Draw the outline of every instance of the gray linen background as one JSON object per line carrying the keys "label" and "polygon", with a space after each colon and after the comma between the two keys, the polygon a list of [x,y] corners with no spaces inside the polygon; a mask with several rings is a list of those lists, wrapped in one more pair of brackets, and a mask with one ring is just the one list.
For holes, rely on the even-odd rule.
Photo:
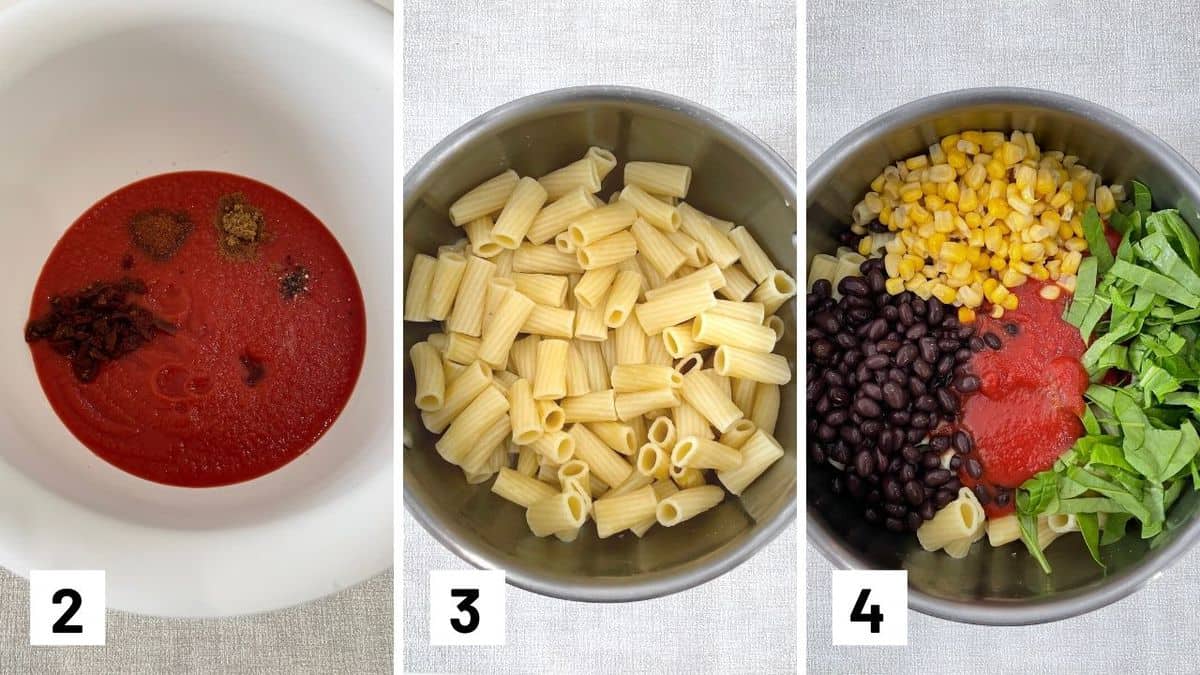
{"label": "gray linen background", "polygon": [[[796,157],[795,112],[796,11],[793,0],[758,1],[644,0],[617,3],[592,0],[572,2],[425,1],[405,3],[404,165],[406,169],[438,141],[475,116],[512,99],[552,88],[588,84],[623,84],[653,88],[692,99],[719,112],[750,130],[792,161]],[[507,587],[507,646],[463,648],[431,647],[428,643],[428,571],[467,568],[406,514],[404,521],[404,669],[409,672],[621,672],[790,673],[796,669],[796,539],[793,527],[735,571],[695,589],[655,601],[611,605],[564,602]]]}
{"label": "gray linen background", "polygon": [[[1038,0],[944,4],[867,0],[809,2],[807,33],[807,162],[813,161],[823,150],[861,123],[897,105],[935,92],[973,86],[1012,85],[1053,89],[1094,101],[1122,113],[1172,145],[1194,164],[1200,164],[1200,10],[1195,2],[1069,2]],[[909,612],[909,647],[833,647],[830,643],[830,566],[817,550],[807,548],[808,625],[808,670],[813,673],[1003,672],[1127,673],[1200,672],[1195,657],[1200,618],[1193,605],[1200,583],[1200,550],[1194,551],[1133,596],[1087,616],[1042,626],[1012,628],[970,627]]]}
{"label": "gray linen background", "polygon": [[[107,647],[29,647],[28,582],[0,567],[0,674],[19,673],[300,673],[391,673],[393,668],[393,592],[391,571],[330,597],[279,612],[236,618],[208,620],[161,619],[111,611],[107,614]],[[1,11],[21,0],[0,0]],[[379,4],[391,10],[392,0],[377,0]]]}

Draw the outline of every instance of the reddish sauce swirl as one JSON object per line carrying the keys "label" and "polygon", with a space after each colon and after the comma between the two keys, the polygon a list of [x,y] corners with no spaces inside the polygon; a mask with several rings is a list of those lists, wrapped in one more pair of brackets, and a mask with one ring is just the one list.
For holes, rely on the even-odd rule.
{"label": "reddish sauce swirl", "polygon": [[[979,460],[984,472],[977,480],[968,475],[965,458],[959,474],[964,485],[1015,488],[1040,471],[1050,469],[1057,458],[1070,448],[1083,432],[1080,416],[1084,409],[1083,395],[1088,385],[1088,377],[1079,360],[1086,348],[1078,330],[1061,318],[1069,298],[1065,292],[1053,302],[1038,295],[1046,283],[1032,280],[1014,290],[1019,299],[1019,307],[996,320],[980,311],[977,334],[995,333],[1003,343],[998,351],[987,348],[973,356],[970,367],[981,379],[981,389],[964,398],[960,427],[971,433],[975,445],[969,457]],[[984,505],[988,515],[994,517],[1013,511],[1011,500],[1006,506]]]}
{"label": "reddish sauce swirl", "polygon": [[[72,373],[71,363],[42,340],[30,345],[36,371],[49,402],[69,430],[99,457],[130,473],[159,483],[195,487],[224,485],[252,479],[283,466],[306,451],[333,423],[351,395],[363,360],[365,337],[364,302],[352,267],[335,238],[311,212],[280,191],[246,178],[217,172],[181,172],[152,177],[119,189],[90,208],[66,231],[44,265],[33,296],[30,318],[45,316],[52,296],[69,295],[96,282],[131,277],[144,281],[148,292],[137,301],[175,327],[174,334],[159,334],[133,352],[104,364],[92,382],[82,383]],[[219,198],[238,192],[264,213],[267,236],[251,260],[237,260],[221,254],[215,220]],[[195,227],[167,259],[156,259],[130,243],[130,218],[151,208],[186,214]],[[281,290],[281,278],[299,264],[308,274],[304,292],[289,299]]]}

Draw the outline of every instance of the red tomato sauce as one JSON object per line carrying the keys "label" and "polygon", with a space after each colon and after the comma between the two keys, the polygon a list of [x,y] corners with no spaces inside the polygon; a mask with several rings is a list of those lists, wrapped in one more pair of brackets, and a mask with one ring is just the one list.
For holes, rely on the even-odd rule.
{"label": "red tomato sauce", "polygon": [[[1084,410],[1084,395],[1089,379],[1079,360],[1086,348],[1078,330],[1061,318],[1069,298],[1066,292],[1052,302],[1038,295],[1045,282],[1031,280],[1014,290],[1019,299],[1019,307],[996,320],[980,312],[977,335],[991,332],[1000,337],[1003,346],[998,350],[987,348],[973,356],[970,367],[981,379],[981,389],[964,399],[961,426],[973,436],[975,446],[970,455],[982,463],[983,475],[976,481],[966,471],[966,457],[960,471],[962,483],[971,487],[980,482],[990,487],[1016,488],[1039,471],[1050,469],[1056,459],[1069,449],[1083,432],[1080,416]],[[990,516],[1002,515],[1013,510],[1012,502],[1003,508],[989,502],[984,508]]]}
{"label": "red tomato sauce", "polygon": [[[219,486],[253,479],[283,466],[305,452],[333,423],[350,397],[362,365],[365,343],[365,316],[361,292],[351,264],[335,238],[312,213],[284,193],[254,180],[223,173],[196,171],[160,175],[123,187],[92,206],[65,232],[44,265],[31,301],[31,319],[47,313],[51,296],[72,294],[94,283],[131,277],[145,281],[149,291],[136,301],[176,327],[174,334],[159,334],[138,350],[103,365],[93,382],[81,383],[72,373],[70,362],[43,341],[30,344],[35,368],[48,401],[69,430],[98,457],[138,477],[170,485],[194,487]],[[251,259],[236,260],[220,252],[216,219],[219,198],[237,192],[263,211],[266,236]],[[194,227],[174,256],[164,261],[154,260],[131,243],[129,222],[133,214],[156,208],[186,212]],[[281,276],[297,264],[309,270],[308,290],[287,300],[281,290]],[[246,356],[263,366],[260,380],[248,385]]]}

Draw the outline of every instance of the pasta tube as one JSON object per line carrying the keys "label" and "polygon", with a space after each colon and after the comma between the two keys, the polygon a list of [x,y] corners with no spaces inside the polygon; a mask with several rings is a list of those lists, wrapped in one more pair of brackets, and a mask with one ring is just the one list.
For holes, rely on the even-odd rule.
{"label": "pasta tube", "polygon": [[490,216],[483,216],[466,223],[464,228],[471,246],[471,251],[477,256],[484,258],[491,258],[496,256],[504,249],[492,239],[491,233],[495,223]]}
{"label": "pasta tube", "polygon": [[682,376],[669,366],[638,364],[617,365],[611,372],[611,379],[613,388],[617,393],[634,392],[648,390],[677,388],[682,386]]}
{"label": "pasta tube", "polygon": [[587,422],[615,421],[618,419],[615,404],[615,392],[611,389],[591,392],[582,396],[564,398],[560,404],[563,411],[566,423]]}
{"label": "pasta tube", "polygon": [[703,249],[708,259],[722,269],[726,268],[738,261],[740,254],[737,248],[729,238],[712,224],[706,216],[686,203],[681,203],[677,207],[681,217],[681,231],[694,239]]}
{"label": "pasta tube", "polygon": [[784,451],[774,438],[759,429],[743,442],[740,448],[742,459],[741,465],[731,470],[717,471],[717,478],[728,491],[735,495],[741,495],[744,490],[764,473],[777,461],[783,457]]}
{"label": "pasta tube", "polygon": [[745,227],[735,227],[728,233],[728,237],[739,251],[739,258],[742,266],[749,277],[757,284],[761,283],[775,271],[775,266],[750,233]]}
{"label": "pasta tube", "polygon": [[445,371],[442,364],[441,356],[434,347],[427,342],[419,342],[410,349],[410,354],[415,376],[416,405],[419,410],[426,411],[436,411],[442,407],[445,397]]}
{"label": "pasta tube", "polygon": [[495,314],[483,328],[478,358],[494,368],[500,368],[507,362],[509,353],[518,332],[534,309],[535,304],[519,292],[509,291]]}
{"label": "pasta tube", "polygon": [[673,449],[670,458],[671,464],[685,468],[706,469],[714,469],[718,471],[727,471],[738,468],[742,463],[742,454],[737,450],[715,441],[694,436],[687,436],[679,439]]}
{"label": "pasta tube", "polygon": [[567,433],[575,440],[575,457],[587,463],[592,474],[608,485],[620,485],[634,469],[617,453],[606,445],[593,433],[581,424],[574,424]]}
{"label": "pasta tube", "polygon": [[643,283],[643,276],[638,271],[621,271],[615,275],[604,309],[604,321],[606,326],[610,328],[617,328],[624,325],[632,312]]}
{"label": "pasta tube", "polygon": [[[684,400],[692,406],[714,427],[722,434],[739,419],[743,417],[742,411],[736,407],[717,382],[709,377],[706,371],[694,370],[683,376],[683,385],[680,390]],[[677,427],[680,421],[676,419]]]}
{"label": "pasta tube", "polygon": [[535,535],[541,537],[568,530],[578,530],[586,520],[587,512],[585,497],[574,491],[566,491],[537,501],[528,508],[526,516],[528,526]]}
{"label": "pasta tube", "polygon": [[668,527],[674,526],[716,506],[724,499],[725,492],[718,486],[705,485],[681,490],[664,498],[656,506],[656,516],[658,524]]}
{"label": "pasta tube", "polygon": [[520,180],[516,172],[510,169],[488,180],[469,191],[453,203],[449,209],[449,215],[452,223],[456,226],[462,226],[471,221],[501,211]]}
{"label": "pasta tube", "polygon": [[538,501],[554,496],[557,492],[549,485],[517,470],[506,468],[501,468],[497,477],[491,488],[491,492],[524,508],[528,508]]}
{"label": "pasta tube", "polygon": [[655,513],[658,502],[654,489],[648,485],[624,495],[602,498],[593,503],[593,515],[595,519],[599,538],[606,538],[631,527],[642,521],[650,514]]}
{"label": "pasta tube", "polygon": [[476,256],[468,256],[458,289],[452,312],[446,317],[445,326],[449,331],[479,338],[484,317],[487,288],[495,273],[496,265],[490,261]]}
{"label": "pasta tube", "polygon": [[652,162],[627,162],[624,169],[624,181],[627,185],[631,184],[639,186],[648,193],[656,195],[665,195],[680,198],[686,197],[692,176],[692,170],[690,166]]}
{"label": "pasta tube", "polygon": [[518,379],[509,388],[508,394],[512,432],[511,435],[512,441],[518,445],[528,445],[539,439],[544,434],[544,429],[536,407],[531,384],[527,379]]}
{"label": "pasta tube", "polygon": [[439,254],[425,308],[426,312],[430,318],[439,321],[446,319],[455,300],[460,283],[466,268],[466,257],[455,251],[447,250]]}
{"label": "pasta tube", "polygon": [[426,322],[432,320],[427,311],[427,300],[433,281],[437,262],[436,258],[423,254],[417,254],[413,260],[406,290],[404,320],[415,322]]}
{"label": "pasta tube", "polygon": [[568,347],[568,341],[557,339],[546,339],[539,343],[537,349],[537,362],[533,386],[533,398],[537,400],[557,400],[566,396],[566,367]]}
{"label": "pasta tube", "polygon": [[584,187],[578,186],[543,208],[536,216],[525,237],[534,244],[543,244],[565,231],[572,222],[595,208],[591,200],[591,196]]}
{"label": "pasta tube", "polygon": [[679,229],[681,220],[678,210],[672,205],[657,199],[636,185],[628,185],[621,191],[618,203],[625,202],[634,207],[638,215],[654,227],[664,231],[675,231]]}
{"label": "pasta tube", "polygon": [[753,380],[757,382],[782,385],[788,383],[791,379],[790,365],[785,357],[772,353],[754,352],[731,346],[724,345],[717,348],[713,360],[713,368],[719,375]]}
{"label": "pasta tube", "polygon": [[621,454],[626,456],[633,455],[637,448],[637,436],[632,426],[626,423],[614,422],[593,422],[586,424],[588,428],[609,447]]}
{"label": "pasta tube", "polygon": [[562,307],[567,296],[568,282],[566,276],[556,275],[521,273],[514,273],[513,278],[516,290],[520,292],[538,304],[553,307]]}

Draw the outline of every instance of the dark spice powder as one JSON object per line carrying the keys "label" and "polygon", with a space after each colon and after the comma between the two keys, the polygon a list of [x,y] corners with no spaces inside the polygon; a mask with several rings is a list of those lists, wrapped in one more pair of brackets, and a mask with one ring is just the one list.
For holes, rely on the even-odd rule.
{"label": "dark spice powder", "polygon": [[262,210],[247,202],[243,194],[235,193],[220,197],[216,218],[216,226],[218,230],[218,240],[221,251],[229,257],[240,260],[247,260],[253,258],[257,251],[257,246],[265,237],[265,222]]}
{"label": "dark spice powder", "polygon": [[262,361],[245,351],[239,358],[240,362],[247,371],[243,379],[247,386],[252,387],[256,386],[265,376],[266,370]]}
{"label": "dark spice powder", "polygon": [[309,292],[309,283],[311,276],[306,267],[293,263],[289,256],[280,277],[280,293],[285,300],[293,300],[296,296]]}
{"label": "dark spice powder", "polygon": [[152,259],[163,261],[170,259],[179,249],[193,229],[193,225],[185,212],[170,212],[166,209],[156,208],[137,213],[130,220],[128,225],[133,244]]}
{"label": "dark spice powder", "polygon": [[148,342],[159,332],[173,334],[176,328],[144,308],[133,303],[130,296],[146,294],[147,288],[142,280],[126,278],[116,282],[97,282],[76,293],[51,298],[49,313],[28,323],[25,330],[25,338],[28,343],[46,340],[54,351],[66,357],[71,363],[73,373],[78,380],[85,383],[93,381],[104,363],[115,360],[136,350]]}

